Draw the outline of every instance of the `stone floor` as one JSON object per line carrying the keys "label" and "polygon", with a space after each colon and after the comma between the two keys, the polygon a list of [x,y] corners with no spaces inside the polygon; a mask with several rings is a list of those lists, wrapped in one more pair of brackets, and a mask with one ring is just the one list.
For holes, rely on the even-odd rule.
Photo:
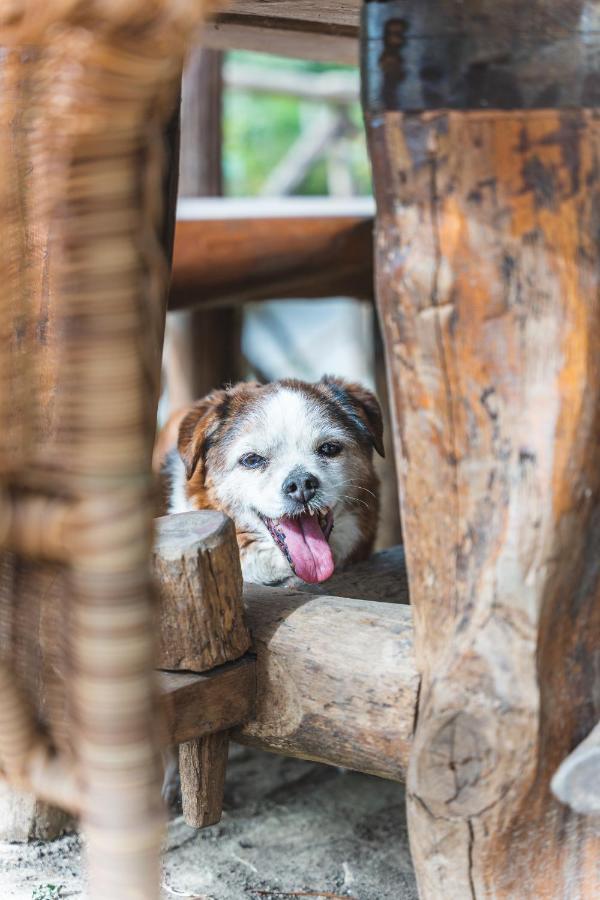
{"label": "stone floor", "polygon": [[[180,817],[170,821],[164,865],[163,897],[186,900],[263,900],[300,896],[362,900],[418,900],[408,847],[403,790],[399,785],[370,777],[236,747],[230,760],[224,815],[221,824],[198,833],[186,826]],[[0,897],[33,900],[85,897],[82,869],[82,844],[75,834],[48,844],[0,844]]]}

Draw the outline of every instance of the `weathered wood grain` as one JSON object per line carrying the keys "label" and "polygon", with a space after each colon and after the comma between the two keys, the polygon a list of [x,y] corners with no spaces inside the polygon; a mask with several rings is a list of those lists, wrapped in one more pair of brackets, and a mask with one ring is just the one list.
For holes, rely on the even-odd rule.
{"label": "weathered wood grain", "polygon": [[203,42],[205,46],[226,50],[240,49],[328,62],[356,64],[358,59],[358,43],[361,0],[341,0],[337,2],[317,2],[310,0],[257,0],[250,2],[244,0],[233,0],[224,11],[208,22],[203,30]]}
{"label": "weathered wood grain", "polygon": [[205,511],[201,513],[186,513],[162,517],[156,520],[156,534],[153,552],[153,566],[160,590],[158,641],[158,665],[160,669],[175,670],[179,669],[201,672],[242,656],[249,647],[249,637],[244,618],[241,570],[233,523],[220,512]]}
{"label": "weathered wood grain", "polygon": [[[600,631],[600,321],[598,266],[600,119],[595,109],[387,113],[385,100],[367,118],[378,206],[377,252],[378,290],[398,432],[397,454],[411,599],[415,614],[415,649],[421,680],[416,732],[408,779],[410,836],[422,898],[563,898],[587,900],[600,894],[600,840],[591,822],[558,805],[549,782],[558,765],[599,719],[597,635]],[[511,24],[516,29],[520,22],[515,4],[495,4]],[[539,14],[566,11],[567,3],[533,4]],[[402,54],[394,54],[386,77],[400,79]],[[491,4],[482,4],[490,29],[495,21]],[[393,4],[400,15],[406,4]],[[475,4],[465,3],[465,17]]]}
{"label": "weathered wood grain", "polygon": [[246,17],[260,15],[268,16],[275,20],[289,20],[297,22],[316,22],[324,29],[334,26],[346,25],[358,28],[361,4],[361,0],[231,0],[227,6],[227,11]]}
{"label": "weathered wood grain", "polygon": [[245,585],[247,614],[257,658],[257,716],[232,734],[237,741],[292,756],[338,765],[396,780],[404,780],[412,736],[418,681],[413,659],[411,610],[408,606],[295,592],[284,589]]}
{"label": "weathered wood grain", "polygon": [[197,219],[178,219],[176,231],[172,282],[168,307],[172,310],[201,306],[205,308],[234,305],[253,300],[344,295],[365,299],[373,297],[373,223],[371,217],[360,213],[336,214],[336,204],[330,204],[331,214],[320,208],[312,217],[298,210],[298,203],[288,202],[288,215],[269,216],[256,205],[254,213],[248,211],[235,217],[235,203],[222,201],[222,219],[214,219],[214,200],[210,219],[202,219],[203,204],[196,204]]}
{"label": "weathered wood grain", "polygon": [[[201,682],[189,674],[188,681],[173,681],[174,675],[162,677],[163,699],[166,704],[171,740],[180,744],[179,767],[184,817],[189,825],[199,828],[220,821],[228,742],[226,729],[247,719],[254,699],[254,665],[246,660],[237,666],[214,669],[242,656],[249,647],[250,637],[245,623],[239,556],[233,523],[220,512],[204,511],[162,517],[156,521],[156,536],[153,554],[154,573],[159,585],[159,666],[164,669],[179,669],[197,673],[212,669],[211,676]],[[203,688],[209,695],[200,697]],[[184,738],[186,726],[191,732]]]}
{"label": "weathered wood grain", "polygon": [[183,815],[187,824],[193,827],[202,828],[218,823],[221,819],[229,743],[229,733],[220,731],[202,738],[186,742],[179,746],[179,760],[180,770],[188,775],[181,782]]}
{"label": "weathered wood grain", "polygon": [[256,686],[256,663],[253,657],[246,656],[239,661],[222,666],[204,674],[181,672],[158,672],[158,681],[166,731],[167,743],[179,744],[220,731],[224,731],[249,719],[254,713]]}

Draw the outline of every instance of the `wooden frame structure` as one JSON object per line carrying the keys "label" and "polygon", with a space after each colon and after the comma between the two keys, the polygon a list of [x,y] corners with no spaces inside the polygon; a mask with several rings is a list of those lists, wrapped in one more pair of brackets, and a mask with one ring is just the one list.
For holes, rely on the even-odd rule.
{"label": "wooden frame structure", "polygon": [[[217,816],[226,737],[214,737],[239,723],[241,740],[399,778],[407,771],[410,838],[421,897],[591,900],[600,894],[600,839],[577,777],[598,778],[600,583],[600,320],[597,244],[600,160],[597,3],[592,0],[463,0],[374,0],[363,5],[363,94],[377,202],[376,279],[392,406],[412,610],[366,609],[366,592],[355,599],[246,592],[258,660],[226,661],[224,670],[164,676],[168,734],[185,744],[189,814],[203,824]],[[12,782],[81,814],[87,834],[92,900],[157,896],[162,815],[158,795],[150,565],[150,466],[166,281],[161,135],[172,110],[185,44],[199,16],[198,4],[22,3],[0,12],[2,72],[0,203],[6,251],[0,260],[0,523],[3,635],[0,675],[0,766]],[[338,620],[344,642],[355,614],[359,631],[367,622],[399,656],[388,668],[396,698],[371,719],[359,689],[333,696],[339,729],[315,736],[315,711],[302,687],[313,677],[325,691],[333,651],[316,639],[310,675],[293,639]],[[238,2],[211,34],[330,34],[356,25],[336,21],[358,3]],[[48,637],[63,613],[57,593],[43,594],[59,572],[68,597],[69,729],[58,684],[60,655]],[[57,328],[56,358],[41,353],[44,372],[54,365],[59,390],[47,390],[33,347],[48,328]],[[42,635],[44,670],[38,678],[26,635]],[[225,697],[240,704],[229,718],[218,717]],[[32,632],[24,614],[33,610],[42,627]],[[209,725],[196,711],[214,705]],[[272,710],[289,712],[283,729]],[[384,723],[372,742],[372,721]],[[39,312],[39,296],[53,301]]]}

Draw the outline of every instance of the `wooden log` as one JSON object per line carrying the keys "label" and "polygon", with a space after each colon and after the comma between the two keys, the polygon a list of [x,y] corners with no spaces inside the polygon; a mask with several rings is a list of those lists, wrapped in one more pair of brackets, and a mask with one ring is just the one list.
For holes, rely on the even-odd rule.
{"label": "wooden log", "polygon": [[568,805],[574,812],[584,815],[600,815],[600,722],[590,733],[561,764],[552,779],[551,785],[554,795],[564,804]]}
{"label": "wooden log", "polygon": [[242,597],[242,578],[234,526],[227,517],[215,510],[201,513],[185,513],[162,517],[156,520],[156,533],[153,555],[154,572],[160,586],[160,598],[158,640],[158,667],[162,669],[201,672],[241,657],[249,647],[249,635],[245,624]]}
{"label": "wooden log", "polygon": [[175,240],[174,267],[169,306],[173,310],[198,306],[209,308],[265,299],[346,296],[368,299],[373,294],[372,243],[372,220],[368,211],[371,204],[360,199],[346,202],[312,201],[303,198],[267,203],[261,208],[256,202],[224,201],[196,201],[180,204]]}
{"label": "wooden log", "polygon": [[561,760],[598,721],[597,636],[600,631],[598,548],[600,544],[600,333],[597,224],[600,141],[596,65],[600,47],[589,2],[395,2],[366,4],[364,96],[378,210],[377,247],[378,290],[398,432],[397,456],[418,668],[422,679],[408,783],[410,841],[422,898],[590,898],[600,895],[600,842],[591,822],[558,805],[549,781]]}
{"label": "wooden log", "polygon": [[223,50],[238,49],[270,53],[319,61],[356,65],[358,58],[358,45],[360,0],[347,0],[320,2],[309,0],[257,0],[249,3],[245,0],[232,0],[226,11],[204,26],[202,38],[204,45]]}
{"label": "wooden log", "polygon": [[[199,828],[205,827],[218,823],[221,819],[229,743],[229,736],[227,732],[211,734],[204,738],[185,742],[179,746],[179,770],[189,774],[186,779],[182,780],[182,799],[183,815],[187,823]],[[188,776],[193,771],[193,778]]]}
{"label": "wooden log", "polygon": [[325,32],[327,28],[344,25],[359,28],[360,8],[360,0],[231,0],[227,7],[230,13],[248,17],[257,16],[269,16],[275,20],[284,21],[317,23]]}
{"label": "wooden log", "polygon": [[236,741],[287,755],[346,767],[395,780],[404,780],[413,727],[418,683],[413,657],[411,609],[406,606],[245,585],[245,597],[254,650],[257,655],[257,716],[232,734]]}
{"label": "wooden log", "polygon": [[[249,648],[250,639],[244,617],[241,570],[234,526],[230,519],[218,512],[207,511],[167,516],[156,520],[156,537],[153,554],[154,573],[160,585],[159,640],[158,664],[162,668],[202,672],[237,659]],[[253,694],[245,682],[233,698],[213,692],[210,697],[215,705],[208,710],[205,704],[201,714],[210,721],[210,727],[204,736],[199,732],[198,709],[193,705],[193,734],[185,740],[179,755],[179,771],[185,820],[189,825],[200,828],[218,821],[221,814],[228,742],[228,736],[217,733],[233,724],[232,719],[243,721],[239,713],[247,713]],[[218,682],[225,691],[241,673],[234,668],[228,680]],[[172,707],[171,718],[177,714]]]}

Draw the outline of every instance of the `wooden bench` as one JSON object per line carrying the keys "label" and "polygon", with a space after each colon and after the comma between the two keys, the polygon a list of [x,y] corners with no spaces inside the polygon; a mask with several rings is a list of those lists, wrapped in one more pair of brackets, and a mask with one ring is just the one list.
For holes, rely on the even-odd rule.
{"label": "wooden bench", "polygon": [[406,570],[401,546],[375,555],[372,560],[337,574],[318,590],[306,584],[302,590],[245,585],[243,591],[233,526],[219,513],[195,512],[158,518],[153,567],[160,586],[159,664],[162,670],[161,685],[169,742],[180,745],[180,769],[184,814],[188,823],[200,827],[219,820],[227,751],[226,731],[237,741],[283,754],[342,766],[396,780],[405,781],[419,682],[414,663],[412,616],[407,603]]}

